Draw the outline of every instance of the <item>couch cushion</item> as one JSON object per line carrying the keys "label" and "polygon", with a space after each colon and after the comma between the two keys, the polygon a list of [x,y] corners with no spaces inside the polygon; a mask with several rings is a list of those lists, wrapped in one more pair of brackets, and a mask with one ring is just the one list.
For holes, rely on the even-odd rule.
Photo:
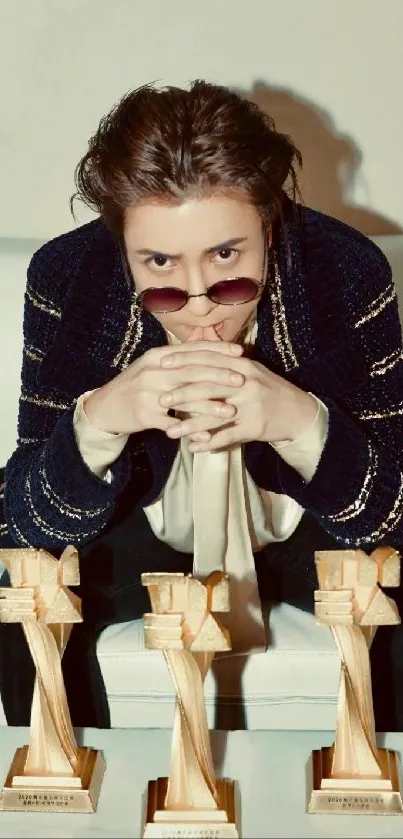
{"label": "couch cushion", "polygon": [[[245,728],[330,729],[334,728],[340,666],[339,657],[330,630],[316,624],[314,617],[286,604],[278,604],[272,608],[270,616],[270,645],[266,653],[218,659],[206,679],[205,690],[206,702],[210,726],[225,728]],[[173,722],[174,690],[162,652],[144,649],[142,620],[111,626],[103,632],[98,643],[98,654],[110,704],[112,725],[118,727],[171,727]]]}

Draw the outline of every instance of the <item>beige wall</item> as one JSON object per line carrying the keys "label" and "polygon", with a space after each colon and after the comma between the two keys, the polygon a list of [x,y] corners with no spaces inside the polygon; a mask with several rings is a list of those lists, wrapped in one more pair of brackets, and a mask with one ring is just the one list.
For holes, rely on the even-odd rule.
{"label": "beige wall", "polygon": [[[67,203],[73,188],[73,169],[99,119],[124,91],[151,80],[182,85],[196,76],[238,87],[274,113],[280,129],[291,133],[305,155],[304,192],[306,202],[342,218],[370,234],[394,232],[403,228],[402,176],[403,114],[400,95],[403,77],[403,0],[233,0],[0,0],[0,236],[48,238],[74,226]],[[89,216],[82,211],[80,218],[83,222]]]}

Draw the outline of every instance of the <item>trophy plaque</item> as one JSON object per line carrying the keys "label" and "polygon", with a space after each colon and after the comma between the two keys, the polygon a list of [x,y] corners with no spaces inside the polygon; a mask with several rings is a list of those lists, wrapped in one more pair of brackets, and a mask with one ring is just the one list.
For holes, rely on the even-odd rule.
{"label": "trophy plaque", "polygon": [[149,781],[143,835],[146,839],[165,837],[227,839],[238,836],[234,780],[216,778],[213,764],[204,695],[203,684],[216,652],[231,650],[229,632],[212,613],[229,611],[229,592],[227,575],[221,571],[214,571],[203,583],[189,574],[177,573],[142,573],[142,584],[148,588],[152,612],[143,616],[146,648],[162,650],[175,687],[176,699],[169,777]]}
{"label": "trophy plaque", "polygon": [[45,550],[28,548],[6,549],[0,551],[0,556],[10,575],[10,587],[0,589],[0,621],[5,622],[21,622],[36,670],[31,712],[30,743],[17,749],[1,793],[0,809],[29,812],[35,811],[91,813],[95,811],[105,768],[103,756],[98,750],[78,746],[74,736],[63,678],[61,661],[74,623],[82,622],[81,601],[67,586],[79,584],[79,563],[76,549],[68,545],[59,561]]}
{"label": "trophy plaque", "polygon": [[315,592],[315,613],[318,623],[329,624],[341,657],[341,668],[335,738],[332,746],[316,750],[312,753],[313,787],[308,807],[309,813],[360,814],[399,814],[403,812],[400,764],[396,752],[376,746],[369,651],[377,626],[399,624],[400,618],[395,602],[384,593],[379,586],[398,587],[400,580],[400,557],[394,549],[380,546],[369,556],[361,550],[318,551],[314,554],[320,589]]}

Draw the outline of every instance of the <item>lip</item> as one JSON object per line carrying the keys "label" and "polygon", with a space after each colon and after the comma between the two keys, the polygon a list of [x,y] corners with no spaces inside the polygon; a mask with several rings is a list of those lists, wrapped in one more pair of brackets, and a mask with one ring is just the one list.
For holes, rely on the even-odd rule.
{"label": "lip", "polygon": [[198,327],[200,327],[204,329],[212,328],[218,331],[220,331],[224,328],[225,322],[225,320],[221,320],[211,324],[196,324],[192,326],[187,327],[191,331]]}
{"label": "lip", "polygon": [[203,325],[203,328],[213,328],[215,329],[222,328],[226,320],[222,319],[221,320],[207,325]]}
{"label": "lip", "polygon": [[216,332],[220,332],[223,330],[224,326],[224,320],[220,321],[215,324],[213,324],[213,327]]}

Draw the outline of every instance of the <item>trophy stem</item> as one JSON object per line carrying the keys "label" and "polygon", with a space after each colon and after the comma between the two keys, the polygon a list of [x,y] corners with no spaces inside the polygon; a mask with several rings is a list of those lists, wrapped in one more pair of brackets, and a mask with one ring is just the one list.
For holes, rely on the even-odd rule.
{"label": "trophy stem", "polygon": [[31,735],[24,772],[28,775],[43,776],[50,774],[73,776],[77,767],[78,749],[72,726],[62,674],[60,652],[50,626],[42,623],[23,621],[23,628],[37,672],[31,712]]}
{"label": "trophy stem", "polygon": [[377,778],[382,778],[382,773],[377,753],[373,707],[369,653],[367,642],[359,626],[349,626],[338,625],[330,627],[341,655],[341,671],[336,729],[332,766],[332,775],[341,777],[350,775]]}
{"label": "trophy stem", "polygon": [[[200,663],[205,664],[203,675],[193,653],[187,651],[163,650],[174,683],[177,696],[173,731],[170,774],[165,805],[166,809],[213,809],[217,808],[217,790],[203,690],[203,681],[209,665],[204,653]],[[214,654],[209,654],[210,664]]]}
{"label": "trophy stem", "polygon": [[162,650],[175,687],[176,699],[169,778],[159,778],[148,782],[143,838],[158,839],[175,836],[198,838],[209,836],[219,839],[235,839],[239,836],[236,820],[235,785],[230,779],[216,779],[213,762],[204,693],[204,681],[216,652],[230,649],[229,634],[211,612],[229,611],[228,580],[223,572],[213,572],[205,583],[185,574],[142,574],[142,583],[148,587],[152,611],[144,616],[145,641],[148,648]]}

